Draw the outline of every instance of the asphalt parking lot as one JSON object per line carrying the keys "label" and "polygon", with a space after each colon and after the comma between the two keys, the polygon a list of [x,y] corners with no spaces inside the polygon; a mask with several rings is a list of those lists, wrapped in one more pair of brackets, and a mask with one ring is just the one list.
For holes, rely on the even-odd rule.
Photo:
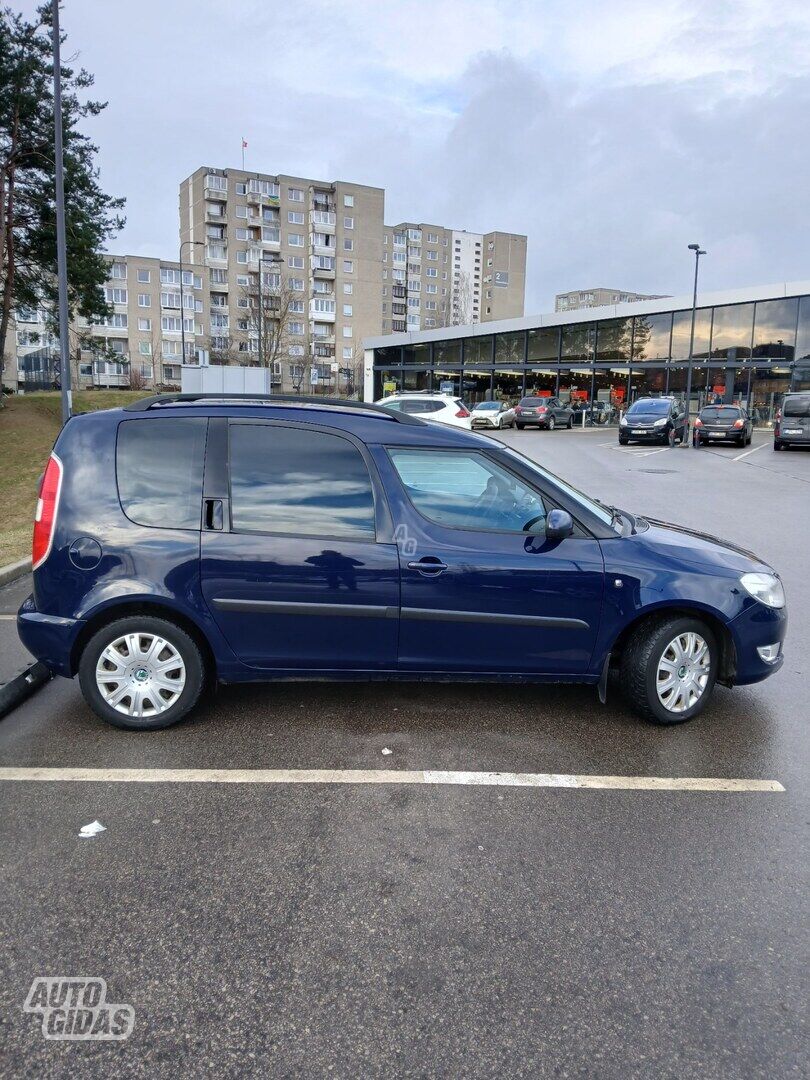
{"label": "asphalt parking lot", "polygon": [[[774,453],[764,431],[746,448],[618,448],[614,429],[505,432],[500,437],[606,502],[724,536],[766,557],[784,577],[791,620],[784,668],[766,684],[716,693],[708,712],[684,727],[661,729],[640,723],[613,692],[603,708],[592,689],[578,687],[294,684],[220,689],[186,723],[163,732],[133,735],[105,726],[85,707],[76,684],[56,679],[0,723],[0,878],[3,894],[0,1060],[7,1075],[80,1076],[125,1069],[128,1075],[784,1077],[806,1075],[807,826],[810,611],[810,451]],[[22,1005],[35,976],[88,975],[106,978],[111,1000],[134,1006],[135,1030],[125,1043],[48,1042]],[[475,783],[286,783],[281,771],[301,769],[752,780],[776,781],[776,790],[613,790]],[[12,779],[14,769],[277,770],[266,784],[148,774],[130,782]],[[83,840],[78,829],[97,818],[107,831]]]}

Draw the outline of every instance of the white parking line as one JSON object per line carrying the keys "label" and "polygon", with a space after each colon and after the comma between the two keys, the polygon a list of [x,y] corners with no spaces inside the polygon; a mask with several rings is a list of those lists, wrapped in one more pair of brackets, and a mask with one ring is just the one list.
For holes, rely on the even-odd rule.
{"label": "white parking line", "polygon": [[732,458],[733,461],[738,461],[759,450],[765,446],[770,444],[766,443],[763,443],[758,446],[754,446],[754,447]]}
{"label": "white parking line", "polygon": [[668,446],[650,449],[642,447],[623,447],[613,443],[605,444],[603,442],[602,446],[606,446],[613,450],[629,456],[644,457],[668,451],[672,448]]}
{"label": "white parking line", "polygon": [[577,774],[414,770],[292,769],[171,769],[2,767],[0,771],[0,781],[18,781],[130,783],[317,784],[359,784],[456,785],[627,790],[709,792],[784,792],[784,786],[773,780],[724,778],[631,776]]}

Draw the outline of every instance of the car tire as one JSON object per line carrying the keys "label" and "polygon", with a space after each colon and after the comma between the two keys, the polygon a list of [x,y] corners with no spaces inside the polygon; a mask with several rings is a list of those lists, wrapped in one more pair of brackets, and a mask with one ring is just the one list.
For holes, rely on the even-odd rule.
{"label": "car tire", "polygon": [[781,451],[784,447],[784,443],[780,440],[776,439],[774,442],[773,447],[774,451]]}
{"label": "car tire", "polygon": [[674,448],[676,441],[676,435],[674,427],[669,430],[669,431],[664,437],[664,443],[670,447],[670,448]]}
{"label": "car tire", "polygon": [[567,424],[567,429],[570,430],[573,428],[573,416],[569,416]]}
{"label": "car tire", "polygon": [[[626,699],[635,712],[648,721],[664,725],[682,723],[699,714],[709,701],[716,681],[719,658],[719,650],[716,638],[710,628],[700,619],[687,616],[672,617],[664,616],[658,619],[645,620],[635,628],[625,646],[620,663],[620,682]],[[702,658],[697,662],[687,657],[672,673],[675,681],[672,687],[663,690],[667,679],[659,680],[659,673],[679,661],[675,643],[695,640],[688,635],[693,635],[706,646],[708,660],[704,666]],[[686,668],[687,678],[678,677],[681,667]],[[670,707],[664,702],[669,694],[681,696],[670,698]],[[692,693],[699,694],[690,704]]]}
{"label": "car tire", "polygon": [[623,438],[619,437],[618,442],[620,446],[627,446],[629,441],[627,438]]}
{"label": "car tire", "polygon": [[692,446],[695,448],[700,448],[701,444],[701,441],[697,433],[694,433],[692,440]]}
{"label": "car tire", "polygon": [[555,429],[556,425],[555,417],[551,416],[547,422],[547,430],[552,431]]}
{"label": "car tire", "polygon": [[524,430],[526,425],[525,424],[517,423],[517,421],[515,425],[517,429],[517,430],[522,431]]}
{"label": "car tire", "polygon": [[[205,664],[199,647],[189,634],[168,619],[144,616],[129,616],[106,624],[92,636],[83,649],[79,665],[79,682],[86,701],[97,715],[114,726],[125,730],[152,731],[169,727],[180,721],[197,703],[205,682]],[[138,648],[148,650],[149,646],[144,639],[152,639],[152,647],[159,648],[154,660],[134,654],[123,639],[139,637]],[[107,648],[115,659],[108,660],[107,664],[122,663],[124,668],[109,667],[111,679],[103,690],[103,673],[99,675],[99,665]],[[125,706],[123,711],[110,702],[109,698],[124,682],[133,689],[133,694],[124,694],[118,701]],[[149,711],[144,715],[136,715],[138,691],[141,696],[141,708]],[[149,683],[160,675],[164,675],[164,685],[159,687]],[[155,665],[173,662],[174,666],[155,672]],[[153,695],[160,698],[162,704],[157,712]],[[148,673],[141,683],[140,671]],[[135,657],[127,663],[127,655]]]}

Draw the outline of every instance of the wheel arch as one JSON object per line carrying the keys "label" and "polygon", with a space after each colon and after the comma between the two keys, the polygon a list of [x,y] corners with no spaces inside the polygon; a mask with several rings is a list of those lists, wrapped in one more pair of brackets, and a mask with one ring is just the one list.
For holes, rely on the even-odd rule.
{"label": "wheel arch", "polygon": [[87,619],[72,646],[70,661],[71,674],[75,675],[78,670],[81,656],[85,646],[96,632],[105,626],[120,619],[139,615],[160,618],[173,623],[185,631],[195,642],[202,653],[206,678],[210,679],[215,678],[217,669],[214,652],[206,634],[194,620],[170,605],[151,600],[137,600],[133,599],[110,605],[99,610]]}
{"label": "wheel arch", "polygon": [[720,662],[718,670],[717,681],[723,685],[730,686],[734,684],[737,666],[736,647],[732,633],[727,624],[716,614],[704,608],[676,602],[641,612],[620,631],[614,640],[608,652],[609,667],[614,668],[618,666],[625,646],[630,637],[642,623],[661,623],[672,618],[687,617],[703,621],[713,633],[720,647]]}

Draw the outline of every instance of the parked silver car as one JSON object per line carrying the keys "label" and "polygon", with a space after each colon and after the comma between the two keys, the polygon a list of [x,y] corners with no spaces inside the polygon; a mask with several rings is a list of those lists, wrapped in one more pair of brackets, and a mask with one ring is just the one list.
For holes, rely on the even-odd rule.
{"label": "parked silver car", "polygon": [[491,400],[478,403],[472,408],[471,421],[472,428],[484,428],[501,429],[514,426],[515,422],[515,414],[514,409],[508,402]]}

